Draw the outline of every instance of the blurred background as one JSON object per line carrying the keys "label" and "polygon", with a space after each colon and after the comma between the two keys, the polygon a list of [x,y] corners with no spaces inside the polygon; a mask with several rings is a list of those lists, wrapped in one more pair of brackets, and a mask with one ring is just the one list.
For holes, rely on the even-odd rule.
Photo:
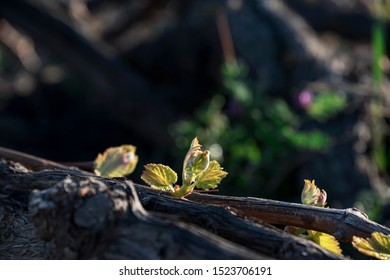
{"label": "blurred background", "polygon": [[129,177],[138,183],[145,163],[165,163],[181,173],[183,157],[195,135],[229,173],[219,189],[220,194],[251,196],[294,202],[299,202],[304,179],[315,180],[317,185],[328,192],[328,206],[338,208],[357,207],[378,222],[390,226],[390,193],[389,182],[390,162],[389,139],[390,95],[389,78],[390,70],[388,38],[389,34],[390,0],[369,0],[110,0],[15,0],[0,2],[0,145],[57,161],[79,161],[92,160],[108,147],[124,144],[134,144],[141,158],[136,171]]}

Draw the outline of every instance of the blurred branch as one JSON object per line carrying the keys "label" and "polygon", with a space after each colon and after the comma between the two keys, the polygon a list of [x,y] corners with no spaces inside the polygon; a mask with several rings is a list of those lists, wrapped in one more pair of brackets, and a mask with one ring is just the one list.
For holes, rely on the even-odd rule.
{"label": "blurred branch", "polygon": [[279,34],[291,56],[290,59],[299,63],[305,62],[308,66],[312,64],[312,67],[321,73],[321,71],[326,74],[329,70],[326,64],[328,58],[327,49],[318,38],[315,33],[305,21],[285,5],[282,0],[264,1],[260,1],[256,0],[251,2],[254,10],[268,18],[275,28],[276,32]]}
{"label": "blurred branch", "polygon": [[[136,73],[116,60],[109,59],[103,55],[84,38],[67,25],[44,11],[23,0],[0,1],[0,16],[12,24],[20,28],[40,44],[51,50],[68,65],[74,72],[78,73],[86,79],[104,103],[109,106],[116,117],[116,119],[135,130],[138,134],[157,146],[166,145],[169,140],[169,135],[165,128],[167,122],[165,118],[171,117],[169,106],[157,95],[153,94],[146,80]],[[144,117],[142,124],[131,120],[140,113]],[[159,112],[160,118],[155,118],[155,112]],[[158,134],[158,139],[154,136]]]}
{"label": "blurred branch", "polygon": [[236,55],[234,47],[234,43],[231,34],[228,21],[226,14],[224,10],[220,9],[217,14],[217,18],[216,21],[219,35],[226,64],[227,63],[234,63],[236,60]]}
{"label": "blurred branch", "polygon": [[63,165],[49,160],[38,157],[25,153],[2,147],[0,147],[0,158],[11,161],[16,162],[22,163],[25,167],[29,168],[29,169],[37,171],[38,170],[50,169],[54,169],[58,168],[63,169],[67,167]]}
{"label": "blurred branch", "polygon": [[330,31],[352,40],[362,40],[369,41],[371,36],[371,28],[373,23],[373,19],[366,5],[370,5],[375,1],[356,0],[358,1],[338,0],[319,0],[308,3],[307,1],[297,0],[283,0],[286,4],[298,13],[316,30],[320,32]]}
{"label": "blurred branch", "polygon": [[38,42],[47,47],[62,59],[66,63],[72,67],[75,72],[78,72],[88,79],[91,85],[95,87],[96,91],[107,95],[113,92],[118,93],[122,93],[126,90],[131,90],[133,96],[138,96],[147,91],[147,84],[142,78],[126,69],[116,61],[109,60],[101,54],[82,37],[67,25],[27,2],[19,0],[13,1],[0,1],[0,15],[11,23],[19,27],[26,32]]}
{"label": "blurred branch", "polygon": [[4,43],[17,57],[22,64],[25,69],[30,72],[37,72],[40,67],[41,63],[39,56],[36,52],[34,44],[31,39],[25,36],[12,27],[9,23],[4,20],[0,20],[0,41]]}
{"label": "blurred branch", "polygon": [[93,172],[94,168],[94,161],[78,162],[66,162],[60,163],[49,160],[21,152],[0,146],[0,158],[10,161],[22,163],[26,167],[32,170],[36,171],[48,169],[69,169],[69,167],[76,167],[84,171]]}

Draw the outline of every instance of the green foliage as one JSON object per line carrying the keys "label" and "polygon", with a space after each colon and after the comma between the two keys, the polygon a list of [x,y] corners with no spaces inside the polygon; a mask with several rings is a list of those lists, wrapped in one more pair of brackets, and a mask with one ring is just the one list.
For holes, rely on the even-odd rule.
{"label": "green foliage", "polygon": [[214,160],[210,162],[210,163],[206,170],[206,172],[202,172],[198,174],[197,181],[197,188],[203,189],[206,190],[216,188],[217,186],[221,181],[227,174],[225,171],[223,171],[221,167],[217,161]]}
{"label": "green foliage", "polygon": [[320,121],[325,121],[335,115],[343,109],[346,105],[346,97],[342,95],[329,91],[324,91],[318,93],[313,99],[311,106],[307,110],[309,116]]}
{"label": "green foliage", "polygon": [[201,151],[201,146],[196,137],[192,142],[190,148],[185,157],[183,164],[183,172],[182,174],[183,186],[189,187],[194,181],[197,176],[205,170],[207,169],[210,162],[210,154],[208,150],[204,151]]}
{"label": "green foliage", "polygon": [[109,148],[102,154],[98,155],[94,162],[94,171],[97,175],[109,177],[120,177],[125,176],[132,173],[136,166],[138,161],[138,157],[135,153],[136,151],[136,147],[131,145],[121,145],[123,146]]}
{"label": "green foliage", "polygon": [[353,238],[352,245],[360,252],[366,255],[374,257],[378,259],[386,260],[390,260],[390,235],[386,235],[382,233],[376,232],[371,233],[371,238],[366,239],[359,237],[354,236]]}
{"label": "green foliage", "polygon": [[388,168],[389,163],[388,162],[388,157],[383,137],[385,136],[383,135],[377,135],[378,139],[375,140],[378,140],[373,142],[375,142],[374,147],[372,154],[373,160],[379,171],[385,173]]}
{"label": "green foliage", "polygon": [[373,135],[373,146],[372,157],[373,161],[381,172],[384,173],[390,169],[390,164],[388,160],[385,145],[386,130],[383,109],[383,101],[382,90],[384,74],[383,62],[386,56],[386,41],[385,18],[388,17],[390,9],[390,1],[375,0],[372,4],[372,12],[374,19],[374,23],[372,29],[372,36],[371,43],[373,51],[372,73],[372,77],[374,88],[374,94],[371,99],[370,109],[370,113]]}
{"label": "green foliage", "polygon": [[177,180],[177,174],[168,166],[160,164],[148,164],[144,166],[145,170],[142,175],[141,179],[148,184],[153,188],[158,189],[165,191],[174,191],[173,185]]}
{"label": "green foliage", "polygon": [[286,129],[283,133],[286,138],[288,139],[290,144],[297,149],[302,150],[321,151],[325,149],[330,146],[331,142],[329,137],[318,131],[308,132],[293,131]]}
{"label": "green foliage", "polygon": [[372,76],[376,89],[379,93],[381,87],[384,75],[383,64],[383,59],[385,58],[386,46],[386,39],[385,20],[386,16],[389,16],[390,8],[390,1],[375,0],[372,11],[374,19],[374,23],[372,29],[372,41],[373,55]]}
{"label": "green foliage", "polygon": [[384,75],[383,66],[383,61],[385,54],[385,27],[383,21],[379,18],[375,21],[372,32],[373,55],[373,63],[372,76],[376,87],[380,89],[383,79]]}
{"label": "green foliage", "polygon": [[242,77],[247,77],[248,71],[245,65],[241,63],[228,63],[224,64],[221,70],[224,78],[223,83],[226,89],[231,92],[236,100],[241,104],[246,106],[250,105],[253,100],[253,96],[251,88],[249,87],[247,83]]}
{"label": "green foliage", "polygon": [[[182,120],[171,127],[170,131],[181,154],[185,148],[184,144],[189,142],[194,134],[206,140],[206,144],[210,147],[211,157],[223,163],[230,172],[237,175],[225,181],[228,185],[238,187],[234,190],[242,192],[243,188],[250,188],[254,186],[265,186],[275,178],[281,176],[280,170],[288,166],[290,161],[295,160],[300,153],[312,151],[320,152],[326,150],[332,142],[328,136],[316,130],[306,131],[302,130],[303,118],[293,111],[287,102],[279,98],[272,98],[265,95],[261,90],[261,82],[248,79],[248,71],[244,64],[237,62],[224,64],[221,69],[223,88],[199,109],[195,113],[192,119]],[[264,187],[261,191],[265,194],[266,190]],[[229,161],[223,162],[226,157]],[[330,115],[331,111],[325,114]]]}
{"label": "green foliage", "polygon": [[205,190],[213,189],[216,188],[221,181],[228,173],[224,171],[217,161],[214,160],[210,161],[210,153],[208,150],[202,151],[201,146],[197,138],[194,138],[183,162],[182,181],[183,181],[182,186],[177,186],[173,187],[173,185],[177,180],[177,175],[170,167],[160,164],[149,164],[145,165],[145,169],[141,177],[142,180],[153,188],[159,189],[163,191],[170,191],[173,196],[183,197],[191,193],[195,187]]}

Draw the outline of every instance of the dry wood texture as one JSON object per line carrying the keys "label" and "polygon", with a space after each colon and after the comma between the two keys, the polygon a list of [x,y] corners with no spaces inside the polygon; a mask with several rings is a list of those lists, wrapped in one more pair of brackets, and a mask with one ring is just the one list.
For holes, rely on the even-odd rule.
{"label": "dry wood texture", "polygon": [[[123,179],[108,179],[74,168],[69,168],[59,165],[60,169],[31,171],[19,164],[2,160],[0,164],[0,215],[1,227],[0,258],[7,259],[40,258],[69,259],[248,259],[276,258],[281,259],[338,259],[341,258],[304,239],[289,234],[269,224],[279,224],[299,226],[323,231],[335,235],[338,239],[349,241],[352,235],[367,236],[374,230],[390,234],[389,229],[370,221],[361,213],[353,209],[341,210],[321,208],[257,198],[248,198],[201,194],[193,194],[184,199],[173,198],[168,195],[141,185],[135,185],[130,181]],[[35,158],[38,162],[43,159]]]}
{"label": "dry wood texture", "polygon": [[1,215],[1,258],[23,258],[88,259],[92,258],[107,259],[262,259],[267,258],[290,259],[338,259],[339,257],[306,240],[291,235],[269,225],[253,221],[240,216],[226,205],[215,206],[183,199],[172,198],[143,186],[134,187],[131,181],[101,178],[89,173],[75,169],[62,169],[31,172],[19,164],[12,164],[2,161],[0,165]]}
{"label": "dry wood texture", "polygon": [[0,258],[23,258],[88,259],[92,258],[105,259],[255,259],[273,258],[282,259],[336,259],[340,258],[311,242],[287,233],[270,224],[289,225],[312,229],[332,234],[339,240],[350,242],[353,235],[367,237],[374,231],[390,234],[390,229],[369,220],[365,214],[355,209],[346,209],[342,210],[316,207],[251,197],[235,197],[194,193],[183,199],[174,198],[169,195],[142,185],[135,184],[123,178],[112,179],[96,176],[95,174],[27,154],[0,147],[0,158],[4,158],[0,163],[0,219],[1,223],[0,248]]}

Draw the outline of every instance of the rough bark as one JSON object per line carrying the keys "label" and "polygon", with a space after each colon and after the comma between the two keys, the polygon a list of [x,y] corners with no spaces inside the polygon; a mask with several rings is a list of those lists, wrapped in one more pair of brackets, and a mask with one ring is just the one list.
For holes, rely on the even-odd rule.
{"label": "rough bark", "polygon": [[194,196],[187,199],[177,199],[139,185],[134,186],[130,181],[97,177],[93,174],[75,169],[61,169],[32,172],[20,165],[2,161],[0,165],[0,182],[1,244],[0,257],[4,259],[47,259],[197,259],[337,259],[341,258],[309,241],[289,234],[272,226],[244,216],[245,212],[236,211],[227,204],[218,206],[200,202],[191,201]]}
{"label": "rough bark", "polygon": [[205,258],[216,259],[261,259],[265,256],[209,233],[198,227],[186,224],[174,218],[159,216],[144,210],[137,197],[134,187],[115,180],[104,180],[77,170],[57,170],[32,173],[20,166],[16,165],[9,167],[2,161],[1,174],[1,216],[2,228],[0,258],[25,259],[37,258],[62,259],[201,259]]}
{"label": "rough bark", "polygon": [[308,228],[327,233],[333,235],[339,240],[346,242],[352,242],[352,236],[369,237],[373,231],[382,232],[386,234],[390,234],[390,229],[369,220],[366,214],[355,208],[345,209],[337,209],[316,207],[298,204],[251,197],[230,197],[192,194],[191,200],[214,205],[227,205],[239,213],[255,218],[268,223],[274,224],[291,225],[304,228]]}

